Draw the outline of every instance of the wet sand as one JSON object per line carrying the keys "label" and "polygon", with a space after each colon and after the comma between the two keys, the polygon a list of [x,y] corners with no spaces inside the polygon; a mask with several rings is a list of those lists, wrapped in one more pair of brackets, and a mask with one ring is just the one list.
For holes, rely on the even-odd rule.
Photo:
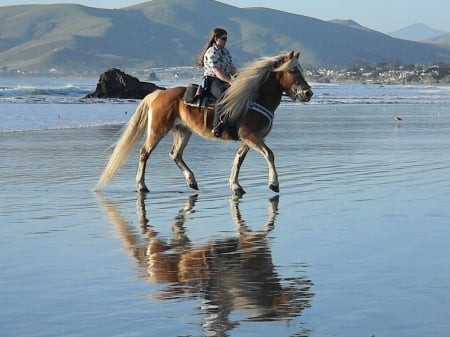
{"label": "wet sand", "polygon": [[[203,336],[345,336],[447,336],[450,332],[449,246],[450,222],[450,109],[442,105],[331,105],[287,107],[279,113],[267,142],[275,153],[281,190],[277,195],[267,188],[267,164],[257,153],[250,153],[242,169],[240,182],[247,192],[242,199],[233,199],[227,185],[229,171],[237,144],[205,141],[194,136],[185,153],[185,159],[196,175],[200,192],[188,190],[181,174],[169,158],[170,137],[163,141],[150,159],[147,180],[151,192],[143,197],[133,191],[138,147],[117,177],[100,193],[91,193],[109,153],[105,150],[117,139],[119,127],[0,133],[0,215],[2,222],[0,241],[0,263],[2,270],[0,281],[0,330],[4,336]],[[394,121],[393,115],[401,115],[404,121]]]}

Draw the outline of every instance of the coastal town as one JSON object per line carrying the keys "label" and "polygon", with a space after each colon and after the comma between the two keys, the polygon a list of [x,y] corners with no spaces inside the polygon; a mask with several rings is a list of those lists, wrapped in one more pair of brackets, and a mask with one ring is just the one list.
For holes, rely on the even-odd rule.
{"label": "coastal town", "polygon": [[399,64],[391,65],[380,63],[375,65],[357,65],[340,69],[327,69],[323,68],[315,69],[305,69],[305,75],[310,81],[318,83],[326,83],[349,82],[355,83],[394,84],[450,84],[450,64],[441,63],[432,65],[427,67],[419,65],[403,65]]}

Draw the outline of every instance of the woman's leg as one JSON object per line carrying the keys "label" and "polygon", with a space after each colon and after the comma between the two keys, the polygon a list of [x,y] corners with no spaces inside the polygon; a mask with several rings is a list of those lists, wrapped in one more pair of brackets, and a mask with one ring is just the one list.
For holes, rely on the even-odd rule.
{"label": "woman's leg", "polygon": [[227,121],[222,119],[220,115],[220,110],[217,103],[219,103],[224,93],[229,86],[228,84],[224,82],[217,78],[213,78],[210,82],[210,93],[216,97],[216,104],[214,110],[214,114],[213,127],[212,131],[215,137],[220,137]]}

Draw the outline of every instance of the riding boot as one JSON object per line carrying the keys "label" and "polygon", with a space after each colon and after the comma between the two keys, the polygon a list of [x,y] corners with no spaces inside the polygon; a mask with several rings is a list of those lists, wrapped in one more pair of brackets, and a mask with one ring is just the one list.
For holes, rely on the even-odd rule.
{"label": "riding boot", "polygon": [[221,119],[218,112],[216,111],[215,110],[214,116],[212,133],[213,133],[215,137],[220,138],[225,127],[225,121]]}
{"label": "riding boot", "polygon": [[214,113],[213,126],[212,132],[216,138],[220,138],[222,133],[225,128],[225,126],[227,119],[225,115],[223,115],[220,107],[220,103],[226,90],[230,86],[224,82],[217,78],[214,78],[210,85],[210,91],[216,98]]}

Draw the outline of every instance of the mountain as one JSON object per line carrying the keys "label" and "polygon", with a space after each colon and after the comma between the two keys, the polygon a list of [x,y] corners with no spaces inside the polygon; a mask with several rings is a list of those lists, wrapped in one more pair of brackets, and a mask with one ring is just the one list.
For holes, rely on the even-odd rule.
{"label": "mountain", "polygon": [[341,24],[349,27],[366,30],[366,31],[370,31],[370,29],[359,24],[355,21],[353,20],[349,20],[333,19],[335,20],[331,20],[328,22],[334,23]]}
{"label": "mountain", "polygon": [[432,43],[433,43],[441,45],[447,45],[447,47],[450,47],[450,33],[445,34],[441,35],[435,37],[429,38],[423,42]]}
{"label": "mountain", "polygon": [[154,0],[119,9],[101,9],[72,4],[0,6],[0,70],[48,71],[51,67],[59,71],[78,73],[98,73],[114,66],[126,71],[154,67],[193,66],[213,27],[220,26],[226,28],[229,34],[228,46],[238,67],[262,56],[272,56],[292,49],[301,51],[301,64],[317,67],[343,66],[356,63],[399,62],[405,64],[428,64],[434,62],[449,62],[450,51],[440,46],[396,39],[384,34],[366,28],[352,21],[330,22],[265,8],[239,8],[211,0]]}
{"label": "mountain", "polygon": [[414,41],[425,41],[437,37],[441,35],[446,34],[446,32],[435,29],[428,26],[422,23],[416,23],[403,28],[394,32],[389,33],[390,36],[396,38]]}

